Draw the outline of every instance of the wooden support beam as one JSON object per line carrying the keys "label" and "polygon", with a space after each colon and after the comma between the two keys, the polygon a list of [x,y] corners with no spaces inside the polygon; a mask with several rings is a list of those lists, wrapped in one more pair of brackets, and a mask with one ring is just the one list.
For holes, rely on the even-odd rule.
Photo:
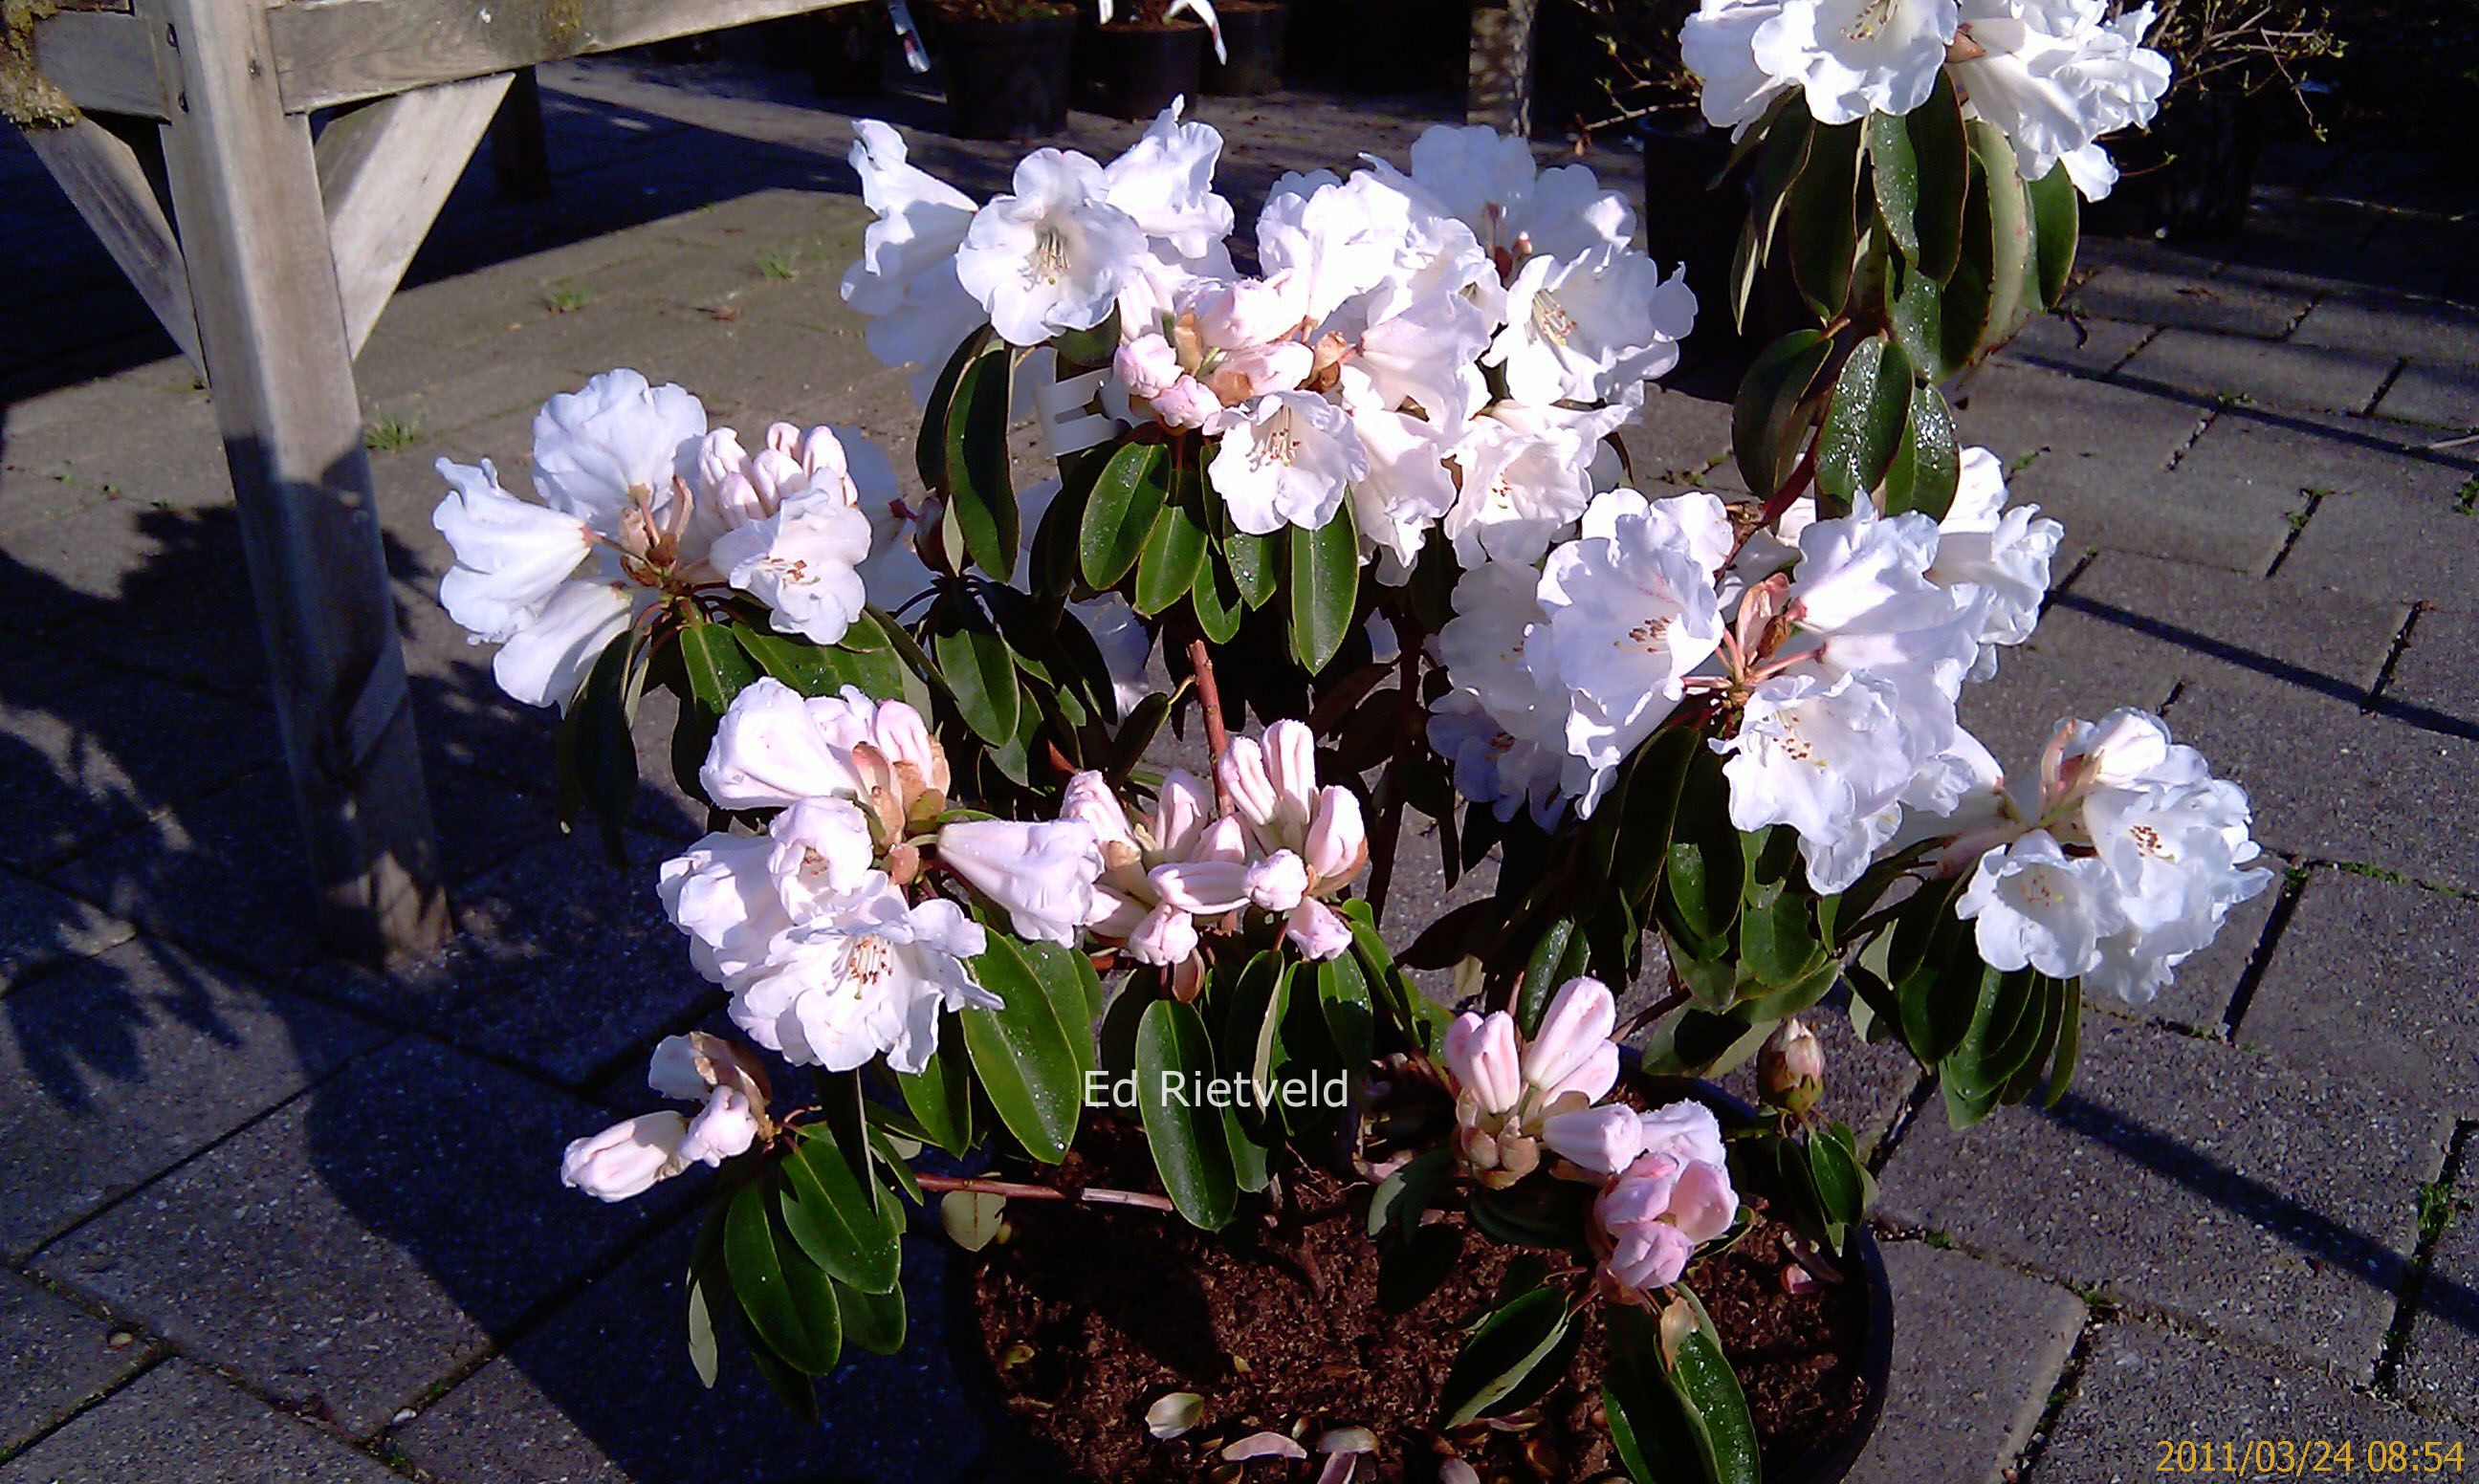
{"label": "wooden support beam", "polygon": [[85,111],[160,119],[169,111],[158,78],[147,22],[128,12],[71,10],[48,16],[35,27],[36,69]]}
{"label": "wooden support beam", "polygon": [[433,947],[446,934],[447,915],[360,423],[350,351],[307,117],[285,112],[265,10],[253,0],[140,0],[140,13],[162,42],[155,59],[165,96],[177,102],[162,133],[210,388],[224,441],[275,704],[324,934],[334,947],[367,959]]}
{"label": "wooden support beam", "polygon": [[507,92],[511,79],[502,74],[435,86],[379,100],[328,122],[316,142],[317,166],[350,351],[357,354]]}
{"label": "wooden support beam", "polygon": [[127,141],[89,117],[70,126],[25,130],[27,141],[193,368],[204,373],[182,250],[135,150]]}
{"label": "wooden support beam", "polygon": [[501,196],[514,200],[541,200],[552,195],[548,146],[536,68],[528,65],[512,74],[512,83],[490,130],[492,166]]}
{"label": "wooden support beam", "polygon": [[862,0],[294,0],[268,10],[286,108],[302,113],[445,82],[509,71],[519,67],[820,10]]}

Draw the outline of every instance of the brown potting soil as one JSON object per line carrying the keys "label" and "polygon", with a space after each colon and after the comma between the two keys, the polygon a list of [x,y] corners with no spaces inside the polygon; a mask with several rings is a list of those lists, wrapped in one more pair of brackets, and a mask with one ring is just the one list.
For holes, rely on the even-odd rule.
{"label": "brown potting soil", "polygon": [[[984,1254],[971,1295],[1004,1408],[1028,1442],[1025,1476],[1133,1484],[1312,1477],[1309,1465],[1277,1459],[1225,1463],[1222,1448],[1260,1430],[1285,1433],[1314,1452],[1327,1429],[1366,1427],[1379,1442],[1353,1478],[1425,1484],[1445,1453],[1464,1455],[1486,1480],[1565,1484],[1619,1475],[1601,1418],[1598,1302],[1586,1306],[1582,1334],[1562,1382],[1508,1426],[1473,1424],[1444,1435],[1433,1425],[1442,1391],[1469,1324],[1488,1310],[1510,1267],[1525,1255],[1547,1262],[1546,1282],[1577,1294],[1591,1275],[1574,1257],[1501,1245],[1472,1232],[1445,1282],[1405,1314],[1389,1314],[1377,1303],[1378,1251],[1365,1230],[1366,1193],[1318,1169],[1296,1169],[1287,1177],[1278,1217],[1245,1215],[1217,1236],[1159,1212],[1020,1199],[1009,1202],[1009,1238]],[[1692,1266],[1686,1279],[1704,1303],[1745,1385],[1770,1475],[1854,1426],[1867,1396],[1859,1365],[1868,1307],[1859,1282],[1787,1290],[1782,1227],[1763,1218],[1743,1241]],[[1140,1134],[1105,1125],[1049,1181],[1064,1188],[1157,1189]],[[1193,1429],[1160,1442],[1146,1428],[1147,1408],[1180,1391],[1204,1400]]]}

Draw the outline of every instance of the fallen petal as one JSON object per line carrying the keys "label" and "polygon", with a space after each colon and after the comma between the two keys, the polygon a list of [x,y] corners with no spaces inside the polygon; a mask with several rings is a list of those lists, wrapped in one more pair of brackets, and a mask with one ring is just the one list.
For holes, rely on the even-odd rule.
{"label": "fallen petal", "polygon": [[1182,1435],[1196,1425],[1204,1408],[1201,1394],[1182,1392],[1165,1394],[1149,1407],[1145,1416],[1148,1429],[1157,1440],[1168,1440]]}
{"label": "fallen petal", "polygon": [[1281,1457],[1291,1459],[1305,1459],[1308,1455],[1306,1449],[1293,1440],[1282,1434],[1270,1431],[1260,1431],[1235,1442],[1224,1448],[1221,1455],[1226,1461],[1240,1462],[1264,1457]]}

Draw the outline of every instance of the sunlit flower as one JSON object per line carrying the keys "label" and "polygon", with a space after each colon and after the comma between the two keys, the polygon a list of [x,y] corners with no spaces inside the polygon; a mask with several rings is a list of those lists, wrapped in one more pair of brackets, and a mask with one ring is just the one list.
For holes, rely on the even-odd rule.
{"label": "sunlit flower", "polygon": [[1035,346],[1059,331],[1091,328],[1108,318],[1147,240],[1138,222],[1105,199],[1109,185],[1101,166],[1083,154],[1046,148],[1030,153],[1015,168],[1012,193],[994,198],[976,214],[955,257],[958,279],[987,313],[998,333],[1013,345]]}

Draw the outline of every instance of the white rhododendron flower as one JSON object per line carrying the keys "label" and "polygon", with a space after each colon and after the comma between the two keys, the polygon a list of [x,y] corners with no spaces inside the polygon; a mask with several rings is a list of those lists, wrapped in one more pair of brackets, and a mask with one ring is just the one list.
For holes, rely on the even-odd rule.
{"label": "white rhododendron flower", "polygon": [[1009,913],[1014,932],[1027,938],[1073,946],[1077,929],[1093,916],[1094,885],[1105,867],[1100,847],[1090,825],[1073,819],[1049,822],[969,820],[948,824],[939,832],[936,849],[939,860]]}
{"label": "white rhododendron flower", "polygon": [[937,1048],[939,1014],[972,1006],[999,1008],[1001,1000],[975,983],[967,962],[986,950],[986,934],[954,903],[939,898],[912,904],[895,885],[882,880],[846,909],[783,934],[769,964],[732,996],[730,1018],[755,1041],[793,1062],[849,1071],[882,1055],[896,1072],[920,1072]]}
{"label": "white rhododendron flower", "polygon": [[638,1116],[570,1143],[562,1155],[562,1184],[607,1202],[630,1198],[695,1164],[713,1165],[745,1153],[773,1129],[766,1113],[771,1092],[765,1072],[753,1057],[721,1037],[700,1032],[669,1036],[657,1046],[650,1062],[648,1083],[660,1095],[700,1106],[692,1116],[669,1110]]}
{"label": "white rhododendron flower", "polygon": [[1812,117],[1825,124],[1848,123],[1872,112],[1904,115],[1927,101],[1961,21],[1956,0],[1703,0],[1698,13],[1689,17],[1681,35],[1682,56],[1689,69],[1705,82],[1704,110],[1710,123],[1735,129],[1758,118],[1779,91],[1801,88]]}
{"label": "white rhododendron flower", "polygon": [[2072,978],[2099,966],[2099,940],[2123,927],[2123,912],[2107,863],[2091,856],[2070,857],[2048,832],[2034,830],[1981,857],[1957,906],[1958,915],[1975,923],[1975,938],[1982,960],[1999,969],[2017,970],[2028,966],[2052,977]]}
{"label": "white rhododendron flower", "polygon": [[1277,392],[1232,410],[1208,473],[1240,531],[1269,535],[1288,525],[1316,529],[1330,522],[1352,482],[1367,475],[1370,464],[1342,407],[1306,392]]}
{"label": "white rhododendron flower", "polygon": [[1736,734],[1711,744],[1725,755],[1731,824],[1742,832],[1787,824],[1800,834],[1808,882],[1818,893],[1837,893],[1855,881],[1900,822],[1897,806],[1922,757],[1904,725],[1895,684],[1876,676],[1848,674],[1828,679],[1808,674],[1790,674],[1764,680],[1750,696]]}
{"label": "white rhododendron flower", "polygon": [[[1721,645],[1723,627],[1711,569],[1688,541],[1689,523],[1671,510],[1648,506],[1642,514],[1613,515],[1606,535],[1586,535],[1548,553],[1538,590],[1548,626],[1546,661],[1566,687],[1593,704],[1568,726],[1569,747],[1597,767],[1613,767],[1666,718],[1685,694],[1685,681]],[[1719,502],[1709,496],[1683,496],[1661,505],[1693,504],[1697,527],[1718,515]]]}
{"label": "white rhododendron flower", "polygon": [[958,279],[985,312],[1001,337],[1020,347],[1039,345],[1058,331],[1091,328],[1108,318],[1145,246],[1145,232],[1132,217],[1107,201],[1104,167],[1088,157],[1070,151],[1040,149],[1027,156],[1015,168],[1012,193],[994,198],[976,214],[955,257]]}
{"label": "white rhododendron flower", "polygon": [[703,975],[727,988],[737,987],[764,967],[782,933],[843,909],[877,882],[876,852],[866,816],[847,798],[817,797],[801,800],[776,816],[763,836],[710,833],[662,866],[657,889],[669,917],[691,938],[690,958]]}
{"label": "white rhododendron flower", "polygon": [[1563,261],[1543,254],[1529,260],[1508,288],[1507,323],[1493,343],[1482,364],[1503,368],[1509,392],[1519,400],[1538,404],[1619,397],[1628,388],[1667,372],[1677,362],[1677,343],[1692,330],[1698,302],[1678,275],[1664,281],[1658,265],[1641,254],[1602,245]]}
{"label": "white rhododendron flower", "polygon": [[2003,131],[2013,147],[2025,180],[2041,180],[2061,163],[2083,196],[2096,200],[2108,194],[2117,173],[2098,141],[2105,134],[2150,123],[2171,80],[2171,65],[2163,55],[2140,44],[2154,18],[2154,7],[2143,5],[2112,17],[2106,0],[1963,0],[1960,10],[1961,55],[1953,67],[1968,111]]}
{"label": "white rhododendron flower", "polygon": [[930,383],[954,348],[987,318],[957,275],[957,255],[977,208],[968,196],[907,163],[906,145],[891,127],[875,119],[855,120],[857,141],[849,159],[860,179],[864,201],[877,217],[864,233],[863,255],[844,273],[841,297],[870,320],[865,338],[872,353],[888,366],[914,364],[924,368],[915,378],[915,397],[926,400]]}

